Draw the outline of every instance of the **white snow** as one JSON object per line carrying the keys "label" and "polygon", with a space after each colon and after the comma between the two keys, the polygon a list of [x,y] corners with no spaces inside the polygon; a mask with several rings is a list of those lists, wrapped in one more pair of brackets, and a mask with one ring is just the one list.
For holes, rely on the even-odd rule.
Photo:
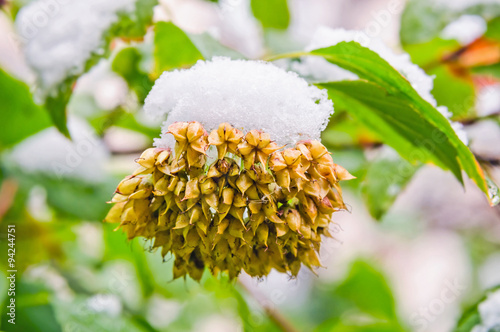
{"label": "white snow", "polygon": [[118,317],[122,310],[122,304],[119,297],[113,294],[97,294],[87,299],[86,304],[90,310],[96,313],[103,313],[112,317]]}
{"label": "white snow", "polygon": [[480,116],[487,116],[495,113],[500,112],[500,86],[499,82],[494,84],[485,86],[480,88],[476,99],[476,103],[477,111]]}
{"label": "white snow", "polygon": [[[412,62],[409,55],[405,53],[396,54],[382,42],[378,39],[370,37],[362,31],[346,30],[341,28],[333,29],[326,27],[319,27],[312,39],[310,44],[306,47],[306,51],[332,46],[344,41],[354,41],[365,47],[375,52],[405,77],[420,96],[434,107],[449,120],[452,115],[445,106],[438,106],[436,101],[432,93],[434,77],[427,75],[424,70]],[[315,81],[322,82],[358,79],[356,75],[333,64],[320,57],[303,57],[300,63],[296,63],[292,65],[293,69],[303,76],[311,78]],[[467,136],[460,123],[450,122],[458,137],[466,144],[468,144]]]}
{"label": "white snow", "polygon": [[172,146],[173,141],[171,135],[165,134],[169,125],[177,121],[199,121],[208,132],[219,127],[219,123],[228,122],[245,132],[253,129],[262,130],[269,133],[272,139],[281,144],[291,144],[303,139],[318,139],[322,130],[326,127],[329,117],[333,112],[332,102],[328,99],[326,91],[310,85],[295,73],[285,71],[271,64],[259,61],[232,60],[222,57],[217,57],[210,61],[200,61],[190,69],[165,72],[155,83],[145,102],[144,108],[147,114],[158,117],[169,115],[162,128],[162,138],[155,141],[155,145],[161,147]]}
{"label": "white snow", "polygon": [[482,324],[475,326],[472,332],[486,332],[495,330],[500,327],[500,290],[496,290],[496,291],[488,295],[486,300],[479,304],[478,309],[481,319]]}
{"label": "white snow", "polygon": [[263,43],[263,33],[259,23],[253,15],[250,6],[250,0],[219,0],[219,6],[220,10],[219,15],[220,19],[219,23],[214,30],[215,34],[220,36],[220,41],[225,45],[236,50],[249,58],[254,59],[262,56],[265,51]]}
{"label": "white snow", "polygon": [[42,94],[47,94],[67,77],[71,75],[80,74],[84,71],[87,60],[94,54],[103,53],[103,36],[105,32],[112,24],[118,20],[118,12],[131,13],[134,9],[135,0],[88,0],[84,1],[72,0],[60,0],[54,1],[36,0],[21,9],[16,19],[16,27],[21,40],[24,45],[24,51],[28,64],[38,73]]}
{"label": "white snow", "polygon": [[467,45],[483,35],[486,31],[487,27],[487,23],[481,16],[475,15],[462,15],[456,20],[450,23],[445,27],[441,33],[441,37],[445,39],[454,39],[458,41],[461,45]]}

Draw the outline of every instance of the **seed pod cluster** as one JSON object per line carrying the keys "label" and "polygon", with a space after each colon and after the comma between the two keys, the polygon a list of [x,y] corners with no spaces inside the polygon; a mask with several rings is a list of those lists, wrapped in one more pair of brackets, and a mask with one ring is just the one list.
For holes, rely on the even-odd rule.
{"label": "seed pod cluster", "polygon": [[[302,264],[312,269],[321,265],[318,256],[322,235],[330,236],[328,229],[333,212],[345,209],[339,181],[353,178],[344,168],[335,164],[326,148],[318,141],[301,141],[293,148],[283,149],[273,142],[268,134],[253,129],[245,135],[241,131],[224,122],[209,135],[198,122],[179,122],[171,125],[168,130],[176,139],[175,150],[155,148],[147,149],[136,161],[140,166],[134,173],[121,181],[112,200],[113,206],[106,217],[105,222],[116,223],[127,233],[129,239],[140,237],[152,240],[152,248],[160,248],[163,256],[170,252],[174,255],[174,278],[188,275],[198,281],[207,267],[212,274],[227,273],[232,280],[243,270],[252,276],[263,277],[273,269],[296,276]],[[207,151],[211,145],[216,147],[218,158],[212,164],[207,164]]]}

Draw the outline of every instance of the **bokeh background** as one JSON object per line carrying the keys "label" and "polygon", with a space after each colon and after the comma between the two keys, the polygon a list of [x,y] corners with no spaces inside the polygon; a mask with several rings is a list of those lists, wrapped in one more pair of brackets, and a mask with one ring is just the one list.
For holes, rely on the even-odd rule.
{"label": "bokeh background", "polygon": [[[405,52],[434,79],[433,93],[439,105],[447,106],[456,121],[463,124],[472,150],[492,182],[500,183],[500,1],[307,0],[270,1],[224,0],[162,0],[145,4],[143,10],[151,15],[143,28],[146,33],[111,39],[103,58],[71,83],[67,117],[72,142],[63,136],[51,122],[47,111],[37,104],[37,74],[27,60],[25,42],[14,24],[19,10],[31,1],[0,1],[0,171],[0,267],[1,331],[281,331],[273,319],[279,314],[299,331],[452,331],[465,311],[484,296],[486,290],[500,285],[500,208],[490,206],[484,194],[467,178],[464,187],[449,173],[435,166],[408,163],[345,112],[336,112],[322,138],[336,160],[358,178],[344,185],[349,211],[334,214],[333,238],[324,240],[321,256],[324,267],[312,273],[304,268],[296,279],[275,272],[260,281],[243,275],[237,284],[205,274],[200,284],[189,279],[172,281],[172,260],[148,249],[151,244],[137,239],[129,242],[116,226],[102,223],[115,187],[121,178],[135,169],[134,159],[159,136],[161,121],[144,116],[141,104],[161,71],[190,66],[181,55],[195,46],[205,59],[215,55],[262,60],[280,53],[304,50],[319,27],[355,29],[381,41],[398,54]],[[7,225],[16,225],[16,326],[7,323]],[[294,69],[289,62],[279,60],[276,65]],[[73,2],[65,0],[59,6],[73,6]]]}

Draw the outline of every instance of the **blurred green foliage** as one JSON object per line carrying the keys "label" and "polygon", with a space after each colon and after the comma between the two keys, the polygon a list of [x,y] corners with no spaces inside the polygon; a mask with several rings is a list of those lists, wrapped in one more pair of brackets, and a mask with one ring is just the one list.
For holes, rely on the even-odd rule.
{"label": "blurred green foliage", "polygon": [[4,149],[12,146],[21,141],[25,138],[51,125],[51,122],[45,110],[35,104],[32,99],[29,89],[24,83],[17,80],[10,76],[0,68],[0,105],[9,105],[9,110],[0,112],[0,122],[4,124],[10,124],[7,126],[3,126],[0,132],[0,149]]}
{"label": "blurred green foliage", "polygon": [[[7,322],[7,302],[6,261],[2,258],[0,274],[1,329],[9,331],[195,331],[213,317],[229,319],[241,325],[244,331],[281,331],[280,327],[252,295],[239,284],[205,274],[200,284],[188,279],[172,281],[172,261],[168,256],[163,264],[160,253],[151,251],[152,244],[144,241],[127,241],[121,232],[114,232],[112,225],[100,223],[109,208],[106,203],[111,197],[120,176],[120,170],[106,171],[105,180],[92,182],[77,178],[59,178],[54,174],[30,173],[12,164],[8,156],[11,149],[26,138],[52,125],[69,137],[66,122],[74,85],[80,76],[71,76],[41,105],[36,104],[28,86],[0,68],[0,121],[3,125],[0,131],[0,177],[1,181],[0,200],[9,207],[0,222],[0,252],[7,253],[7,225],[16,225],[16,265],[18,272],[16,287],[17,314],[15,327]],[[404,77],[375,53],[353,42],[340,44],[308,53],[273,54],[274,50],[295,47],[278,45],[278,41],[286,44],[285,33],[291,22],[289,2],[282,0],[251,0],[251,9],[262,28],[268,54],[271,58],[294,58],[314,55],[355,73],[360,80],[318,83],[334,102],[336,111],[323,135],[323,141],[334,154],[335,160],[359,178],[344,186],[351,195],[363,198],[369,213],[385,227],[389,227],[385,216],[398,196],[424,163],[432,163],[452,172],[461,182],[465,172],[485,194],[488,190],[483,172],[472,153],[456,136],[447,120],[432,106],[421,98]],[[105,111],[93,104],[90,112],[81,114],[104,139],[111,128],[127,129],[141,135],[149,142],[158,135],[158,127],[142,121],[140,109],[155,80],[163,71],[188,68],[199,60],[219,55],[239,59],[244,58],[240,53],[221,44],[209,33],[195,34],[186,32],[171,22],[151,22],[156,0],[137,0],[135,15],[122,17],[103,37],[103,52],[96,52],[86,65],[85,73],[103,58],[109,59],[111,70],[126,81],[132,102]],[[464,13],[480,15],[488,21],[488,30],[481,40],[496,48],[500,40],[500,4],[472,6],[457,12],[435,6],[431,0],[409,0],[402,17],[400,36],[402,46],[416,64],[435,77],[433,93],[439,105],[447,106],[456,120],[482,122],[473,105],[477,94],[475,80],[479,77],[500,78],[500,61],[484,64],[478,62],[466,68],[460,61],[460,55],[471,47],[454,41],[441,39],[440,33],[447,24]],[[334,281],[314,276],[308,272],[287,282],[308,288],[309,294],[301,299],[289,298],[280,308],[286,318],[300,331],[411,331],[407,317],[400,317],[390,283],[384,275],[380,262],[369,256],[354,261],[349,270]],[[483,257],[500,249],[476,235],[465,234],[476,267]],[[51,220],[40,220],[32,212],[32,196],[34,188],[42,188]],[[481,321],[477,306],[480,301],[464,311],[455,331],[469,331]],[[393,148],[399,155],[383,155],[384,144]],[[22,2],[14,0],[10,13],[14,16]],[[126,45],[115,51],[113,41],[118,39]],[[439,144],[428,145],[428,137],[436,137]],[[155,35],[152,42],[144,38],[147,31]],[[367,150],[378,152],[373,157],[367,158]]]}

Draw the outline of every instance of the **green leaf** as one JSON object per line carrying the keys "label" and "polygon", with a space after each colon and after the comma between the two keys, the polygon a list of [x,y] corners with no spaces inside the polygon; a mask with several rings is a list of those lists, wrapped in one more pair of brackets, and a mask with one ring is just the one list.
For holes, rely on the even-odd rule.
{"label": "green leaf", "polygon": [[336,288],[336,294],[350,301],[360,310],[376,318],[385,319],[396,321],[395,301],[389,286],[382,273],[369,264],[363,261],[355,261],[352,266],[348,276],[344,282]]}
{"label": "green leaf", "polygon": [[431,0],[409,0],[402,14],[401,18],[400,39],[403,47],[409,44],[422,43],[428,41],[437,37],[440,33],[449,23],[463,15],[477,15],[483,17],[487,22],[500,15],[500,4],[496,3],[488,3],[476,4],[460,10],[455,10],[444,5],[436,5],[436,2]]}
{"label": "green leaf", "polygon": [[[58,321],[53,307],[49,300],[51,298],[47,289],[39,283],[29,283],[21,279],[16,279],[16,311],[15,324],[11,324],[7,320],[11,318],[6,314],[5,308],[2,311],[1,325],[5,331],[14,332],[23,332],[27,331],[38,332],[52,331],[56,332],[63,331],[61,324]],[[1,307],[6,308],[7,304],[5,302]]]}
{"label": "green leaf", "polygon": [[189,38],[205,59],[210,59],[215,56],[224,56],[228,57],[232,59],[244,59],[246,57],[236,51],[227,47],[223,45],[208,33],[203,33],[201,34],[188,34]]}
{"label": "green leaf", "polygon": [[490,76],[497,79],[500,79],[500,63],[496,63],[491,65],[474,67],[472,70],[473,73],[479,75]]}
{"label": "green leaf", "polygon": [[411,162],[415,162],[419,160],[423,162],[432,162],[445,169],[451,170],[457,178],[461,179],[460,166],[456,158],[456,150],[445,135],[441,135],[439,144],[433,142],[432,138],[439,129],[428,122],[421,116],[403,99],[389,95],[385,90],[374,84],[366,81],[344,81],[320,84],[318,87],[327,89],[329,95],[337,108],[349,112],[381,139],[385,143],[393,147],[402,156]]}
{"label": "green leaf", "polygon": [[49,95],[45,100],[45,107],[49,113],[52,120],[52,122],[61,133],[68,138],[70,138],[70,134],[67,125],[67,116],[66,107],[71,97],[72,91],[72,86],[76,79],[77,78],[70,78],[62,83],[59,87],[55,96]]}
{"label": "green leaf", "polygon": [[371,215],[376,219],[381,219],[385,213],[389,210],[396,198],[413,176],[419,167],[412,164],[401,158],[396,154],[384,153],[388,151],[384,151],[372,161],[368,167],[365,177],[362,183],[362,194]]}
{"label": "green leaf", "polygon": [[456,120],[461,120],[474,117],[476,113],[475,108],[475,102],[476,98],[475,93],[475,88],[472,80],[470,76],[464,77],[460,77],[456,74],[452,72],[448,66],[438,66],[428,71],[429,75],[435,76],[432,93],[436,100],[438,105],[445,105],[452,114],[452,118]]}
{"label": "green leaf", "polygon": [[491,3],[483,2],[485,3],[480,3],[472,5],[457,13],[457,16],[465,14],[471,15],[475,15],[483,17],[487,22],[492,20],[498,16],[500,16],[500,3],[490,2]]}
{"label": "green leaf", "polygon": [[203,56],[190,39],[187,34],[171,22],[159,22],[155,24],[155,29],[154,46],[155,44],[154,55],[156,64],[155,73],[157,77],[164,71],[170,70],[176,68],[181,68],[190,67],[199,60],[203,59]]}
{"label": "green leaf", "polygon": [[149,76],[140,69],[140,63],[142,60],[142,55],[136,47],[128,47],[121,50],[114,58],[112,64],[112,70],[122,76],[126,81],[129,87],[130,88],[135,91],[140,101],[143,103],[153,85],[153,81],[149,77]]}
{"label": "green leaf", "polygon": [[403,46],[410,44],[420,43],[425,42],[436,37],[443,28],[451,21],[454,16],[452,12],[435,5],[435,3],[428,0],[409,0],[401,16],[400,39]]}
{"label": "green leaf", "polygon": [[465,119],[475,116],[475,110],[474,104],[475,100],[475,90],[472,78],[468,75],[464,75],[454,71],[442,61],[443,58],[460,50],[461,46],[456,40],[444,40],[440,38],[435,38],[427,42],[416,44],[406,45],[405,49],[411,57],[413,63],[417,64],[425,70],[428,75],[435,77],[433,82],[434,86],[432,93],[436,100],[438,105],[446,106],[453,115],[453,119]]}
{"label": "green leaf", "polygon": [[[386,113],[392,113],[391,117],[383,114],[385,124],[396,129],[406,122],[406,127],[411,126],[426,130],[426,138],[422,141],[414,142],[422,137],[422,133],[410,136],[414,145],[421,146],[431,143],[432,147],[425,149],[432,155],[434,160],[453,172],[458,180],[462,182],[460,168],[464,170],[467,174],[478,186],[484,193],[488,194],[488,189],[483,172],[472,153],[458,137],[447,119],[419,95],[407,80],[376,53],[354,42],[343,42],[334,46],[311,51],[310,54],[324,57],[328,61],[335,64],[356,74],[361,78],[373,82],[386,91],[377,91],[376,87],[367,85],[362,82],[353,87],[359,92],[363,93],[363,89],[370,93],[365,97],[357,93],[366,106],[366,97],[371,98],[378,95],[378,98],[383,98],[384,92],[393,99],[388,98],[387,103],[396,107],[397,111],[386,109]],[[352,94],[344,85],[343,94]],[[371,102],[383,104],[383,100],[372,100]],[[408,136],[408,134],[399,132],[400,135]],[[384,131],[378,133],[385,135]]]}
{"label": "green leaf", "polygon": [[341,322],[336,321],[332,321],[325,324],[323,324],[314,331],[317,332],[405,332],[399,325],[384,322],[378,323],[363,322],[359,324],[345,324]]}
{"label": "green leaf", "polygon": [[152,140],[159,136],[159,131],[158,127],[150,127],[138,122],[134,114],[126,111],[120,108],[118,108],[109,113],[94,118],[90,120],[93,127],[97,130],[99,135],[102,135],[109,127],[113,126],[117,126],[123,128],[132,130],[140,133],[145,135]]}
{"label": "green leaf", "polygon": [[51,124],[50,118],[44,109],[34,103],[31,94],[27,85],[22,82],[15,79],[0,69],[0,103],[4,109],[0,113],[0,121],[3,125],[0,131],[0,150],[14,145],[29,136],[36,133],[45,128],[49,127]]}
{"label": "green leaf", "polygon": [[[36,173],[31,173],[25,172],[15,165],[5,165],[8,175],[14,177],[18,182],[21,188],[27,191],[37,185],[44,187],[47,192],[47,203],[61,215],[86,220],[94,220],[98,221],[103,220],[110,206],[105,202],[111,198],[117,183],[115,179],[111,178],[107,179],[106,182],[92,183],[87,182],[81,179],[73,178],[59,178],[55,175],[51,175],[40,172]],[[57,168],[59,166],[53,165]]]}
{"label": "green leaf", "polygon": [[152,23],[153,11],[154,7],[158,4],[158,0],[139,0],[135,1],[135,9],[133,15],[127,13],[121,14],[118,23],[114,25],[110,31],[110,35],[136,39],[141,39],[145,34],[149,25]]}
{"label": "green leaf", "polygon": [[486,34],[485,32],[485,37],[492,40],[500,41],[500,16],[495,18],[488,22],[487,29]]}
{"label": "green leaf", "polygon": [[438,37],[428,41],[421,43],[404,45],[404,50],[410,55],[412,62],[418,65],[424,69],[428,68],[442,65],[440,61],[443,56],[450,54],[459,50],[461,46],[457,41],[453,40],[446,40]]}
{"label": "green leaf", "polygon": [[254,15],[261,23],[264,28],[282,29],[286,29],[289,25],[290,21],[290,14],[288,8],[287,0],[251,0],[251,5],[252,11]]}

